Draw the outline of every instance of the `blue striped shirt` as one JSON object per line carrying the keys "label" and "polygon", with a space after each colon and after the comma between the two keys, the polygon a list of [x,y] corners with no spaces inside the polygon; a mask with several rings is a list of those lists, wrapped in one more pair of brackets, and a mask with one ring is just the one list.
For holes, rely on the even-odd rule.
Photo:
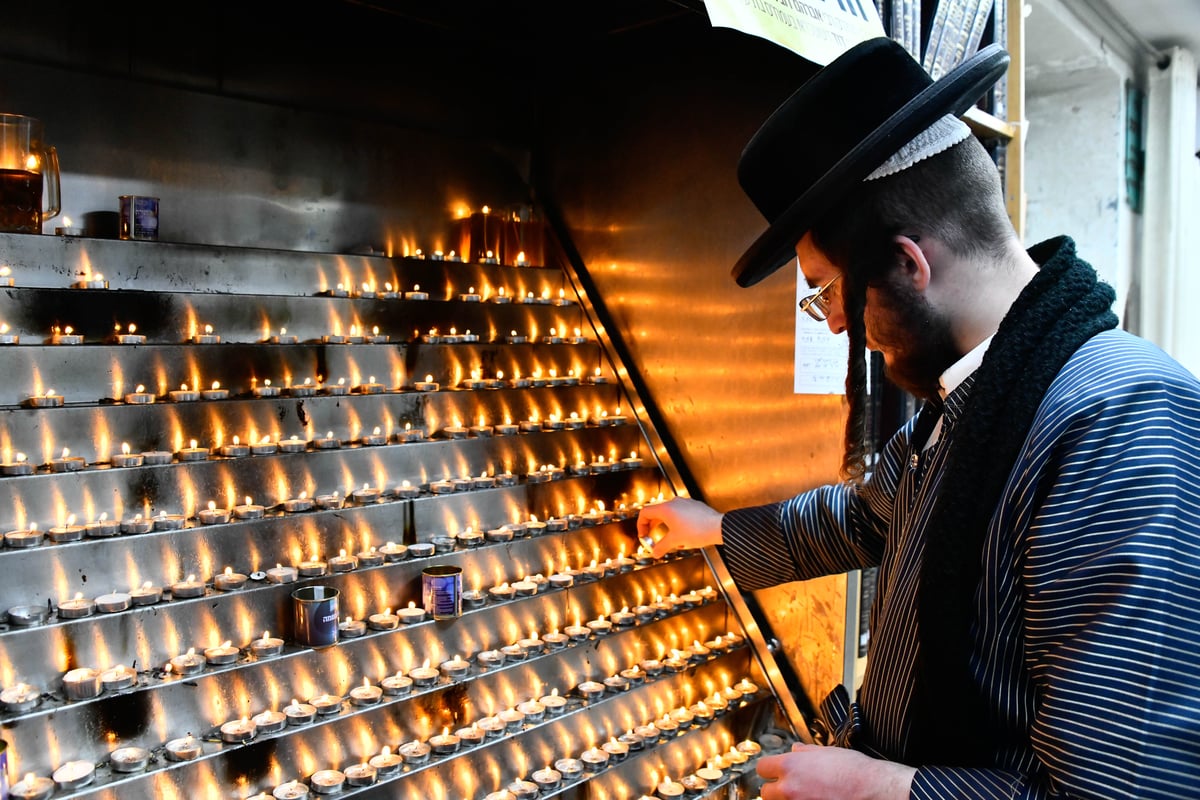
{"label": "blue striped shirt", "polygon": [[[912,787],[913,798],[1175,798],[1200,796],[1200,382],[1155,346],[1119,330],[1094,336],[1071,357],[1047,390],[988,528],[982,556],[983,576],[974,601],[971,666],[973,678],[988,702],[993,724],[1017,733],[1015,746],[976,768],[920,767]],[[913,419],[887,444],[867,484],[820,487],[781,503],[728,512],[724,517],[722,555],[742,590],[878,565],[867,668],[858,699],[865,730],[854,746],[874,755],[903,761],[917,649],[916,603],[924,542],[923,530],[939,488],[948,445],[972,382],[969,378],[947,397],[940,441],[925,451],[911,440]]]}

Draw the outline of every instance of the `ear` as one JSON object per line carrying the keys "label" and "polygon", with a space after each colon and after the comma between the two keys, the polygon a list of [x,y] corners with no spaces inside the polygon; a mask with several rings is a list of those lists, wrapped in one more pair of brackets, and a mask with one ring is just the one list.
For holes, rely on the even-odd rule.
{"label": "ear", "polygon": [[915,290],[923,292],[927,289],[931,281],[931,265],[925,254],[918,244],[918,240],[905,235],[897,235],[892,238],[897,249],[898,261],[897,265],[903,269]]}

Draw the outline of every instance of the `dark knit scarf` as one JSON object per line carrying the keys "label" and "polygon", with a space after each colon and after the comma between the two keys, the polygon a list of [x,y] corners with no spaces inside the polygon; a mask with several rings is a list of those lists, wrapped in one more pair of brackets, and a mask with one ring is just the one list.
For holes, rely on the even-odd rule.
{"label": "dark knit scarf", "polygon": [[[1110,286],[1099,281],[1093,267],[1077,258],[1073,240],[1062,236],[1036,245],[1028,254],[1042,266],[1005,316],[974,376],[963,411],[949,439],[943,480],[929,520],[919,594],[918,627],[920,639],[910,744],[906,760],[915,765],[991,766],[997,750],[1008,745],[1018,732],[1000,730],[974,684],[969,667],[970,631],[982,569],[982,548],[986,530],[1044,394],[1067,360],[1087,339],[1118,324],[1111,307],[1116,296]],[[938,415],[922,413],[927,422]],[[925,442],[913,440],[918,452]]]}

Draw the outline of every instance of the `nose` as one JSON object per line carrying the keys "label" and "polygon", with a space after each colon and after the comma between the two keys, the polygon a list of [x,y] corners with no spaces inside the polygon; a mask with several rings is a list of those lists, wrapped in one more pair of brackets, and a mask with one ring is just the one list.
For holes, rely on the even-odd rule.
{"label": "nose", "polygon": [[842,304],[841,299],[837,298],[832,303],[826,318],[826,321],[829,328],[835,335],[844,333],[847,329],[845,316]]}

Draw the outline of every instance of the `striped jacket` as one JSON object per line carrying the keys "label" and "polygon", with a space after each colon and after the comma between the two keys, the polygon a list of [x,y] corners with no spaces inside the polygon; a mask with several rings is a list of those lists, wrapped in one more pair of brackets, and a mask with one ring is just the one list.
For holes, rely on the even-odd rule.
{"label": "striped jacket", "polygon": [[[912,790],[913,798],[1200,798],[1200,385],[1196,378],[1150,343],[1118,330],[1093,337],[1070,358],[1045,395],[987,530],[972,625],[972,674],[998,726],[1017,733],[1017,745],[974,769],[920,765]],[[740,589],[747,590],[870,566],[879,566],[866,673],[857,699],[862,728],[852,745],[872,755],[903,761],[916,652],[916,597],[924,542],[922,530],[939,487],[947,446],[972,381],[968,379],[947,397],[940,441],[924,452],[910,441],[915,419],[890,440],[866,485],[820,487],[781,503],[732,511],[724,515],[722,555]]]}

